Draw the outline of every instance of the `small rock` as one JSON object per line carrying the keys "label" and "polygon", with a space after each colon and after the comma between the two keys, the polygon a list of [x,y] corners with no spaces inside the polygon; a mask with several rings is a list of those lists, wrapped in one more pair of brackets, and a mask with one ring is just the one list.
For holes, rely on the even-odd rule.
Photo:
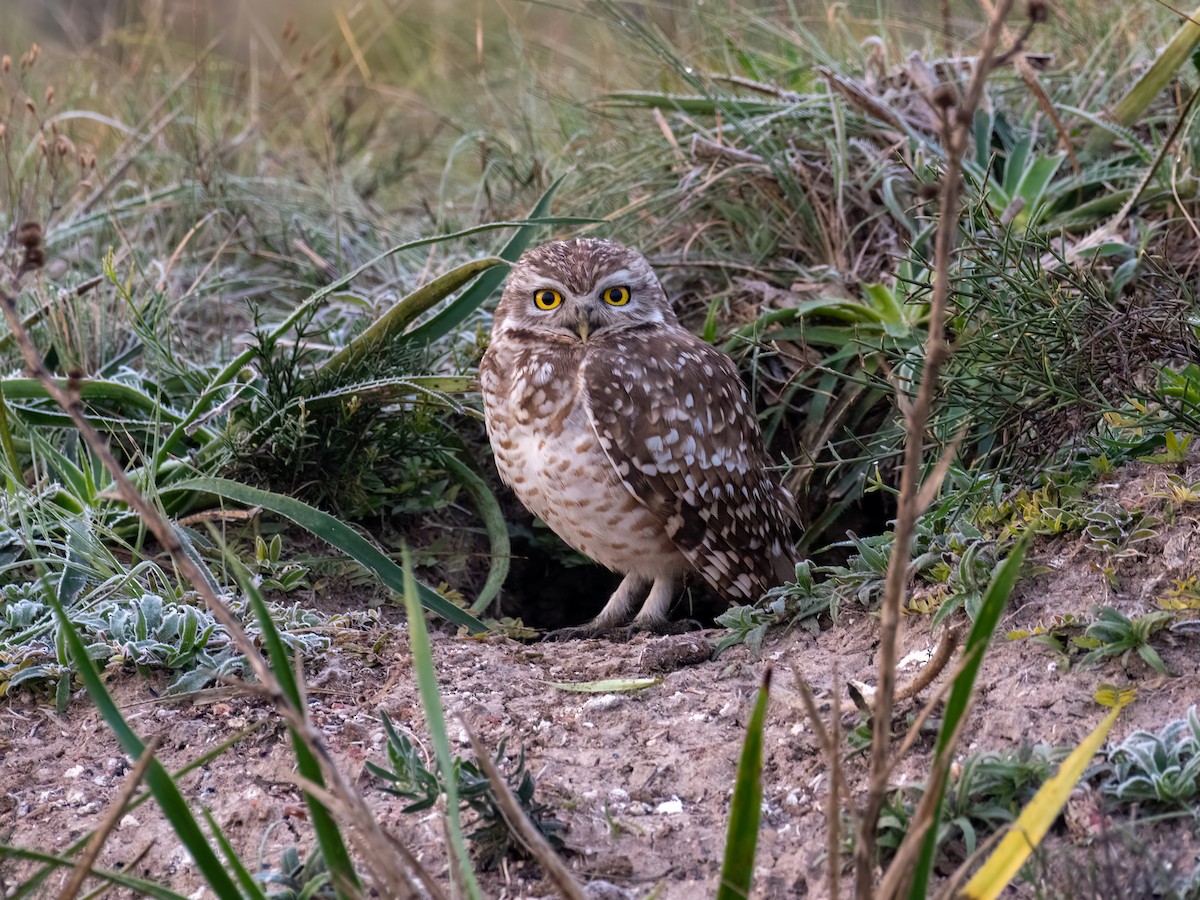
{"label": "small rock", "polygon": [[714,651],[714,644],[702,635],[693,633],[664,637],[650,645],[642,655],[640,666],[652,672],[671,672],[689,666],[709,662]]}
{"label": "small rock", "polygon": [[674,797],[670,800],[659,803],[655,810],[655,814],[661,814],[670,815],[682,813],[683,809],[683,803],[678,797]]}
{"label": "small rock", "polygon": [[583,895],[590,900],[634,900],[636,895],[631,891],[604,880],[598,880],[587,883],[583,888]]}
{"label": "small rock", "polygon": [[624,698],[615,694],[607,694],[587,700],[583,705],[583,710],[587,711],[604,710],[610,710],[622,705],[624,702]]}

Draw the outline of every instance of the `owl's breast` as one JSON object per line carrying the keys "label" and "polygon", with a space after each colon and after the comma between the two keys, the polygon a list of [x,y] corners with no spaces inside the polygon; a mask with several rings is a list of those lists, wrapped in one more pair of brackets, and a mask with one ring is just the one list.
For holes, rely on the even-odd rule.
{"label": "owl's breast", "polygon": [[616,474],[588,419],[578,358],[562,360],[538,347],[512,352],[492,344],[480,370],[486,424],[499,473],[524,505],[573,548],[616,571],[640,569],[657,572],[665,566],[676,569],[682,560],[657,519],[634,498]]}

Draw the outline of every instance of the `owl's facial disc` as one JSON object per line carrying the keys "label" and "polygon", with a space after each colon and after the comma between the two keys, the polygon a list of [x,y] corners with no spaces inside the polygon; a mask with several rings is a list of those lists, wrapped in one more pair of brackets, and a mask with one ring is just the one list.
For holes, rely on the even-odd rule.
{"label": "owl's facial disc", "polygon": [[564,332],[585,342],[593,335],[628,323],[630,307],[636,308],[636,289],[628,284],[630,272],[622,270],[605,278],[597,284],[577,294],[564,285],[551,281],[539,282],[530,295],[530,310],[543,325],[556,332]]}

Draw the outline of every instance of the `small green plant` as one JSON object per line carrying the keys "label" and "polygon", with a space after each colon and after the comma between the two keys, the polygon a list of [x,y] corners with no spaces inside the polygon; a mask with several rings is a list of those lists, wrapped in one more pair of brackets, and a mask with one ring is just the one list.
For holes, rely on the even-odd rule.
{"label": "small green plant", "polygon": [[1103,503],[1084,513],[1087,524],[1083,531],[1090,549],[1107,554],[1114,559],[1132,558],[1139,555],[1138,544],[1155,536],[1159,522],[1154,517],[1134,514],[1113,503]]}
{"label": "small green plant", "polygon": [[1194,435],[1189,434],[1180,434],[1171,429],[1167,429],[1163,436],[1164,446],[1160,452],[1150,457],[1146,457],[1145,461],[1157,464],[1175,464],[1187,462],[1190,444]]}
{"label": "small green plant", "polygon": [[[453,768],[460,805],[475,815],[475,829],[467,835],[473,844],[478,864],[485,869],[492,869],[507,855],[519,846],[517,837],[502,813],[490,781],[476,763],[455,756]],[[386,713],[380,713],[387,740],[388,768],[368,761],[367,768],[384,782],[382,790],[413,802],[402,810],[409,814],[431,808],[445,791],[437,776],[427,768],[416,746],[396,729]],[[535,784],[532,774],[526,769],[523,750],[512,763],[507,759],[506,740],[501,740],[494,759],[497,768],[505,772],[505,778],[526,815],[553,847],[560,849],[562,825],[553,815],[550,808],[534,799]]]}
{"label": "small green plant", "polygon": [[[937,840],[940,854],[962,860],[974,853],[981,839],[1014,820],[1024,806],[1051,775],[1067,751],[1043,745],[1032,746],[1026,745],[1014,751],[1001,752],[985,751],[971,755],[952,768],[946,791]],[[879,845],[885,851],[895,851],[908,829],[909,821],[925,788],[922,783],[899,789],[892,794],[880,820]]]}
{"label": "small green plant", "polygon": [[268,542],[260,535],[255,536],[255,569],[262,578],[261,588],[265,591],[274,591],[286,593],[302,588],[308,588],[307,571],[304,566],[296,562],[282,562],[281,558],[283,546],[282,535],[277,533]]}
{"label": "small green plant", "polygon": [[783,623],[804,628],[814,634],[819,631],[819,615],[831,613],[833,601],[831,583],[818,584],[814,580],[810,561],[805,560],[797,564],[793,582],[771,589],[758,604],[733,607],[717,618],[716,622],[730,631],[716,646],[713,656],[717,656],[731,647],[744,643],[757,658],[760,654],[763,639],[770,626]]}
{"label": "small green plant", "polygon": [[[980,110],[975,114],[976,159],[967,161],[964,167],[975,188],[982,193],[993,216],[1001,222],[1023,230],[1039,225],[1050,207],[1047,201],[1054,190],[1062,193],[1070,191],[1070,186],[1061,182],[1054,184],[1054,177],[1066,157],[1063,153],[1041,154],[1035,149],[1033,136],[1029,134],[1013,141],[1012,130],[1002,113],[991,113]],[[1002,152],[993,160],[995,145],[1000,145]],[[1000,169],[1000,173],[988,170],[993,168]]]}
{"label": "small green plant", "polygon": [[278,869],[266,869],[255,874],[255,881],[266,885],[266,900],[309,900],[314,897],[323,900],[337,896],[331,881],[330,873],[324,863],[319,846],[314,845],[307,858],[302,860],[296,846],[289,846],[282,851]]}
{"label": "small green plant", "polygon": [[435,775],[426,768],[417,747],[404,735],[398,733],[386,712],[381,712],[381,720],[387,740],[386,750],[390,768],[385,768],[368,760],[366,768],[386,783],[382,788],[388,793],[412,801],[409,805],[403,808],[403,812],[410,813],[421,811],[432,807],[440,796],[441,788]]}
{"label": "small green plant", "polygon": [[1172,612],[1161,610],[1148,613],[1135,619],[1126,616],[1112,607],[1100,607],[1096,613],[1096,618],[1076,643],[1090,651],[1080,660],[1084,665],[1115,657],[1125,657],[1131,652],[1135,652],[1153,669],[1161,675],[1169,676],[1170,672],[1156,650],[1150,644],[1150,638],[1157,632],[1165,628],[1172,618]]}
{"label": "small green plant", "polygon": [[1185,718],[1168,722],[1158,733],[1142,730],[1136,731],[1107,752],[1109,777],[1099,786],[1103,794],[1121,803],[1146,803],[1169,808],[1178,808],[1195,815],[1200,794],[1200,716],[1192,705]]}
{"label": "small green plant", "polygon": [[1188,610],[1200,610],[1200,578],[1194,575],[1186,578],[1173,580],[1172,586],[1157,601],[1160,607],[1165,610],[1179,611]]}

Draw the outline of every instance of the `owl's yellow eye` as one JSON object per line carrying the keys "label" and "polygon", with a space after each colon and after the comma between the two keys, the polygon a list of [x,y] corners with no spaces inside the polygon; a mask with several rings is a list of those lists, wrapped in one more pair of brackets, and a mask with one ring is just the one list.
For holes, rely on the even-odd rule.
{"label": "owl's yellow eye", "polygon": [[614,286],[605,290],[603,294],[603,298],[608,304],[616,306],[623,306],[629,302],[631,295],[630,289],[625,286]]}
{"label": "owl's yellow eye", "polygon": [[536,306],[542,310],[551,310],[559,306],[562,302],[562,296],[558,291],[551,289],[541,289],[534,292],[534,301]]}

